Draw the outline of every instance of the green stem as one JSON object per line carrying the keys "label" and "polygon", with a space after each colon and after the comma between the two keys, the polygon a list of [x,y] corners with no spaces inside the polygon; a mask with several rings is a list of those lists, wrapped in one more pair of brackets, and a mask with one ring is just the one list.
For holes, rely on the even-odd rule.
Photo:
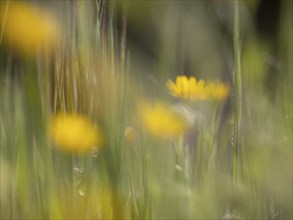
{"label": "green stem", "polygon": [[185,172],[185,166],[184,149],[183,142],[183,138],[182,136],[178,138],[178,139],[175,143],[176,161],[176,165],[178,169],[175,174],[175,181],[178,182],[183,181],[185,178],[184,174]]}
{"label": "green stem", "polygon": [[209,155],[208,170],[210,171],[214,171],[215,167],[216,154],[217,150],[217,138],[219,123],[219,118],[221,117],[218,117],[220,108],[219,107],[219,102],[215,102],[214,104],[213,102],[213,111],[211,125],[212,123],[211,130],[211,136],[212,136],[210,145],[209,150]]}
{"label": "green stem", "polygon": [[151,201],[149,187],[149,181],[150,169],[149,156],[150,158],[149,151],[149,147],[153,144],[148,142],[147,144],[144,143],[141,150],[142,155],[142,177],[143,195],[142,214],[141,218],[142,217],[144,219],[150,219],[151,217]]}
{"label": "green stem", "polygon": [[235,67],[233,75],[234,96],[233,105],[233,169],[233,180],[234,184],[236,182],[239,168],[238,169],[239,159],[239,154],[240,140],[239,142],[240,137],[239,132],[240,134],[241,114],[241,102],[242,104],[241,95],[241,62],[240,58],[239,35],[239,11],[238,0],[236,0],[234,6],[234,39],[233,37],[234,45],[234,57]]}

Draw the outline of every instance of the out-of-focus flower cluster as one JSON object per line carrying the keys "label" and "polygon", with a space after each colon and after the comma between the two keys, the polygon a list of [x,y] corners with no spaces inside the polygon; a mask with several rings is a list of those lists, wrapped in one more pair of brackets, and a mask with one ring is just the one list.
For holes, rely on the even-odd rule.
{"label": "out-of-focus flower cluster", "polygon": [[[100,131],[95,127],[91,123],[87,118],[76,114],[71,114],[59,113],[51,120],[50,133],[52,138],[58,146],[68,151],[80,153],[87,152],[93,147],[100,148],[102,141],[102,136]],[[170,106],[162,102],[153,102],[141,101],[138,106],[138,113],[140,121],[147,132],[155,137],[167,140],[177,138],[185,132],[188,128],[189,124],[185,117],[173,108]],[[186,76],[177,76],[175,83],[170,80],[167,82],[167,86],[173,96],[184,99],[195,100],[224,100],[230,94],[230,89],[228,85],[218,82],[206,82],[202,80],[198,80],[194,77],[187,78]],[[133,128],[127,128],[125,131],[125,139],[127,143],[133,143],[134,139],[134,132]]]}

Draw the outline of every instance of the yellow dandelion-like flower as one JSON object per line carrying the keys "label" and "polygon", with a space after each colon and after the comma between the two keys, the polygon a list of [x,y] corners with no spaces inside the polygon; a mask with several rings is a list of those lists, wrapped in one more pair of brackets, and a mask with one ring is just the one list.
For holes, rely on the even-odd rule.
{"label": "yellow dandelion-like flower", "polygon": [[149,133],[157,137],[165,139],[175,138],[179,136],[184,133],[187,128],[188,124],[185,118],[164,103],[158,102],[152,104],[150,103],[142,102],[139,106],[139,113],[144,126]]}
{"label": "yellow dandelion-like flower", "polygon": [[49,15],[44,11],[39,10],[31,5],[27,3],[19,1],[8,1],[5,3],[0,3],[0,29],[3,34],[3,42],[7,44],[10,47],[23,54],[30,55],[34,54],[37,50],[41,50],[45,48],[52,48],[56,44],[58,33],[58,26],[55,20]]}
{"label": "yellow dandelion-like flower", "polygon": [[98,128],[93,125],[89,119],[83,116],[79,115],[75,113],[60,113],[53,116],[53,117],[50,123],[50,129],[49,129],[52,140],[57,144],[55,145],[67,151],[79,153],[84,153],[91,150],[92,147],[100,147],[102,143],[102,137],[101,133]]}
{"label": "yellow dandelion-like flower", "polygon": [[204,88],[205,82],[202,80],[196,81],[198,80],[194,77],[187,78],[186,76],[178,76],[176,77],[176,81],[175,83],[170,80],[168,80],[166,84],[168,89],[169,89],[172,96],[179,98],[193,100],[202,100],[206,99]]}
{"label": "yellow dandelion-like flower", "polygon": [[218,82],[208,82],[205,88],[206,94],[206,95],[209,99],[218,100],[223,100],[227,98],[230,92],[230,87],[226,84]]}

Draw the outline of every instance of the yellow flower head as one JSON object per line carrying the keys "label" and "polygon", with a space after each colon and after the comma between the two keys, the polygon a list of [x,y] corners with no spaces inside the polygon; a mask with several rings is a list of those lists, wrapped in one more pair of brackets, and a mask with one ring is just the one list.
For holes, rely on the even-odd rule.
{"label": "yellow flower head", "polygon": [[176,77],[176,81],[175,83],[170,80],[168,80],[166,84],[168,89],[169,89],[172,96],[179,98],[193,100],[202,100],[206,99],[204,88],[205,82],[202,80],[197,81],[195,77],[190,77],[189,79],[185,76],[178,76]]}
{"label": "yellow flower head", "polygon": [[175,138],[179,136],[186,130],[188,125],[186,120],[180,114],[175,112],[171,107],[159,102],[151,104],[151,103],[142,102],[139,106],[139,113],[143,124],[147,131],[151,134],[157,137],[165,139]]}
{"label": "yellow flower head", "polygon": [[59,147],[67,151],[78,153],[83,153],[91,150],[92,147],[96,147],[99,148],[102,143],[102,136],[98,129],[88,120],[88,118],[82,116],[74,113],[68,114],[64,113],[59,113],[52,118],[50,125],[50,134],[52,139],[56,144]]}
{"label": "yellow flower head", "polygon": [[226,84],[225,84],[218,82],[208,82],[205,89],[207,97],[210,99],[217,100],[223,100],[227,98],[230,92],[230,87]]}
{"label": "yellow flower head", "polygon": [[43,11],[40,11],[31,5],[27,3],[19,1],[8,1],[5,3],[0,3],[0,29],[3,34],[3,41],[10,47],[14,49],[23,54],[29,55],[34,54],[37,50],[41,50],[45,48],[52,48],[55,44],[57,40],[58,28],[55,20]]}

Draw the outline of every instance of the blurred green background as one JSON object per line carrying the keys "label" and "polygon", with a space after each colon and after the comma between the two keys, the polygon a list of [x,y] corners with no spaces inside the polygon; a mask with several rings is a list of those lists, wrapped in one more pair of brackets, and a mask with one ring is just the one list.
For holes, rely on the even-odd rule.
{"label": "blurred green background", "polygon": [[[112,218],[159,219],[292,219],[292,15],[292,1],[249,1],[149,1],[145,0],[77,1],[24,1],[31,6],[46,10],[52,14],[60,26],[59,40],[56,48],[33,56],[22,54],[2,40],[5,19],[1,18],[0,63],[0,94],[1,194],[0,219],[36,218],[45,219],[107,219]],[[102,128],[105,138],[105,145],[98,153],[94,150],[84,155],[69,154],[58,149],[47,136],[47,126],[51,115],[59,111],[74,112],[85,115]],[[166,101],[192,122],[187,132],[176,140],[159,140],[148,134],[137,114],[137,105],[142,99]],[[174,80],[179,75],[194,76],[198,79],[226,82],[231,88],[231,95],[222,102],[185,101],[172,97],[166,87],[167,80]],[[125,138],[125,130],[129,127],[134,130],[130,143]],[[1,16],[5,13],[5,7],[15,1],[3,1],[0,5]]]}

